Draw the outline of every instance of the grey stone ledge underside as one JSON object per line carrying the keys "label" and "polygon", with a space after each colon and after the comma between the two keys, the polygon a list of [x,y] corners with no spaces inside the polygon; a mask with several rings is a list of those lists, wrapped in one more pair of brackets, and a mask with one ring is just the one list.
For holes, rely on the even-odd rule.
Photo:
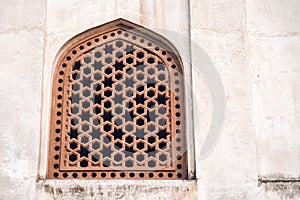
{"label": "grey stone ledge underside", "polygon": [[119,180],[37,180],[37,188],[50,195],[55,199],[70,199],[74,198],[95,199],[107,199],[105,198],[114,199],[137,199],[135,198],[144,199],[189,199],[188,197],[193,195],[197,190],[197,183],[194,179],[193,181],[189,180],[184,181],[180,180]]}

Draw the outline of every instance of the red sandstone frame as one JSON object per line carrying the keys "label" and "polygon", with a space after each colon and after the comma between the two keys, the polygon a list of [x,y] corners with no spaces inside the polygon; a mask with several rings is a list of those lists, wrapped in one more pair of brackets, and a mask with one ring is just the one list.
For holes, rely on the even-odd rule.
{"label": "red sandstone frame", "polygon": [[[63,52],[59,58],[54,75],[53,82],[51,117],[47,178],[68,179],[179,179],[188,179],[188,173],[185,120],[185,111],[183,67],[179,54],[170,42],[164,38],[144,28],[124,20],[119,19],[96,28],[91,29],[71,39],[63,48]],[[116,101],[117,97],[124,98]]]}

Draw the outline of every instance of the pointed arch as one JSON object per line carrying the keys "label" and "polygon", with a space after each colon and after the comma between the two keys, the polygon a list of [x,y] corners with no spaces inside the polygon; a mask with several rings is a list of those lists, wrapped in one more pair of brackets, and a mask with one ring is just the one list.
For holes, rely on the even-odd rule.
{"label": "pointed arch", "polygon": [[175,47],[165,38],[147,29],[123,19],[118,19],[108,23],[86,31],[74,37],[65,44],[60,51],[53,79],[50,137],[47,178],[70,179],[78,178],[95,179],[187,179],[185,128],[183,72],[181,59]]}

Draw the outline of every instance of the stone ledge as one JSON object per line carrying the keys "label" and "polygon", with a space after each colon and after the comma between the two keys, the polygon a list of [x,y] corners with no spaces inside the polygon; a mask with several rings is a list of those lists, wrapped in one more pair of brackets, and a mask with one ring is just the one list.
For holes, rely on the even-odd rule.
{"label": "stone ledge", "polygon": [[43,193],[47,193],[54,199],[116,199],[163,199],[181,199],[197,199],[197,182],[194,180],[191,181],[189,180],[184,181],[180,180],[37,180],[37,188]]}

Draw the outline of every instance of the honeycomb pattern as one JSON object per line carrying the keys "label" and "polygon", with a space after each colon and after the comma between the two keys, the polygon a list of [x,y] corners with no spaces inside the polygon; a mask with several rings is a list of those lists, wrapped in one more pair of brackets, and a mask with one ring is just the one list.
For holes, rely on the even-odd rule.
{"label": "honeycomb pattern", "polygon": [[160,58],[147,51],[125,41],[119,39],[97,47],[78,58],[73,67],[70,78],[70,84],[66,92],[69,94],[67,102],[70,107],[68,111],[68,121],[67,128],[70,132],[66,135],[68,143],[64,162],[66,167],[97,168],[126,169],[130,168],[141,169],[168,167],[172,165],[171,158],[170,99],[169,71]]}
{"label": "honeycomb pattern", "polygon": [[116,179],[183,179],[187,178],[186,163],[183,109],[184,105],[181,64],[176,57],[158,43],[148,39],[147,36],[136,35],[119,24],[110,30],[101,31],[87,39],[82,43],[78,42],[61,57],[55,74],[53,86],[53,103],[51,119],[51,132],[50,137],[48,178],[69,179]]}

